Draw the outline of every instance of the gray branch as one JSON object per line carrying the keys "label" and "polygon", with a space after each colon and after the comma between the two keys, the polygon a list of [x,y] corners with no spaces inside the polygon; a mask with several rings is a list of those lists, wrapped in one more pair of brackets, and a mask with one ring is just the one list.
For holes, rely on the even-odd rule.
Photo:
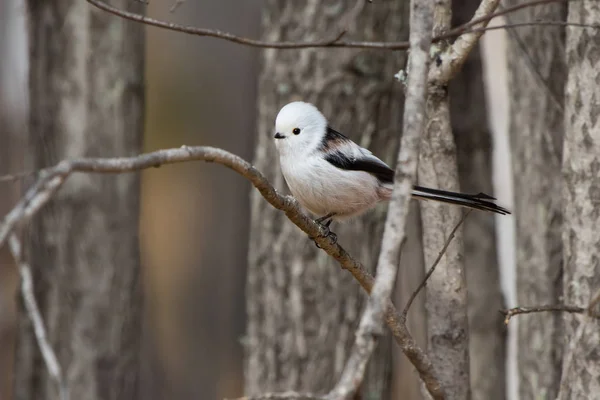
{"label": "gray branch", "polygon": [[27,314],[33,326],[34,333],[43,359],[49,374],[56,384],[59,390],[59,395],[61,400],[69,400],[69,391],[56,355],[49,341],[43,319],[34,294],[33,281],[31,267],[22,258],[22,246],[20,241],[14,233],[9,237],[9,246],[13,257],[18,267],[21,280],[21,293]]}
{"label": "gray branch", "polygon": [[[36,181],[27,191],[25,195],[6,216],[0,226],[0,248],[4,245],[10,233],[27,221],[45,205],[72,173],[79,172],[111,174],[133,172],[151,168],[157,168],[163,165],[193,161],[213,162],[226,166],[248,179],[261,194],[273,207],[284,212],[291,221],[310,237],[328,254],[341,264],[342,268],[348,270],[369,294],[374,284],[374,279],[364,266],[341,247],[322,235],[321,227],[305,214],[301,210],[294,197],[281,195],[256,168],[243,159],[224,150],[211,147],[194,147],[182,146],[181,148],[167,149],[132,157],[120,158],[87,158],[62,161],[54,167],[46,168]],[[405,323],[389,299],[385,306],[385,319],[396,341],[419,373],[421,378],[435,398],[443,398],[439,382],[434,373],[432,364],[425,352],[419,347],[408,331]]]}
{"label": "gray branch", "polygon": [[[106,12],[128,20],[173,31],[198,36],[211,37],[247,46],[261,48],[292,49],[333,47],[340,48],[372,49],[387,50],[408,50],[411,45],[407,42],[385,42],[340,40],[345,33],[343,30],[329,38],[315,41],[295,42],[267,42],[237,35],[219,30],[187,26],[155,19],[131,12],[126,11],[110,5],[100,0],[85,0],[90,4]],[[493,18],[512,13],[518,10],[542,4],[570,1],[575,0],[534,0],[510,7],[495,13],[485,12],[491,8],[492,3],[498,4],[500,0],[484,0],[471,21],[432,38],[432,42],[436,43],[448,39],[465,36],[464,40],[456,46],[456,52],[463,55],[468,54],[486,28],[487,23]],[[177,0],[171,9],[172,11],[183,1]],[[447,75],[445,79],[450,79]]]}

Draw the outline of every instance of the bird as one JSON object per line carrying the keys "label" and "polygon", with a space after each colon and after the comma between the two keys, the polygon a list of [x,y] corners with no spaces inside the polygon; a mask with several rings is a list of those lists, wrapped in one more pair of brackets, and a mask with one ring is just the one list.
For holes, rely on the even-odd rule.
{"label": "bird", "polygon": [[[337,241],[336,235],[328,230],[332,221],[341,221],[361,215],[383,201],[388,201],[391,197],[395,172],[384,162],[367,149],[360,146],[343,134],[332,128],[325,117],[315,105],[306,102],[296,101],[283,106],[276,117],[274,138],[282,173],[291,193],[303,207],[319,218],[314,220],[325,228],[326,236],[332,234]],[[494,203],[495,198],[484,193],[468,194],[454,192],[414,185],[412,191],[412,197],[421,200],[432,200],[495,213],[503,215],[510,214],[510,211]]]}

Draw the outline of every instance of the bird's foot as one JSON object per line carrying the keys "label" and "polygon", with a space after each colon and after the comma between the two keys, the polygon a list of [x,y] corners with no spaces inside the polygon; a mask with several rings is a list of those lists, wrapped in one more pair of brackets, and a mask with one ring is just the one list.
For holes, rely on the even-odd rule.
{"label": "bird's foot", "polygon": [[[322,237],[327,237],[330,239],[331,245],[335,245],[337,242],[337,235],[333,232],[329,231],[327,235],[319,236]],[[314,242],[316,247],[320,249],[322,247],[316,242],[315,238],[311,238]]]}
{"label": "bird's foot", "polygon": [[[316,223],[320,225],[321,231],[319,237],[326,237],[330,238],[332,245],[337,243],[337,235],[331,231],[329,227],[332,222],[332,217],[336,214],[330,213],[326,215],[315,220]],[[321,248],[316,241],[315,240],[315,245],[319,248]],[[324,224],[323,221],[327,221]],[[313,239],[315,238],[310,238]]]}

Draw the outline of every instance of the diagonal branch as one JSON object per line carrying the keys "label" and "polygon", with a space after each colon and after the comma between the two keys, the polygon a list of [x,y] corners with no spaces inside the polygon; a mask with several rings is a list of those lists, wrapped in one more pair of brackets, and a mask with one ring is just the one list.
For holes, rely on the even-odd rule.
{"label": "diagonal branch", "polygon": [[15,234],[11,234],[9,241],[9,248],[18,267],[21,280],[21,293],[27,314],[32,324],[34,333],[49,375],[55,382],[59,389],[59,395],[61,400],[69,400],[69,391],[60,364],[47,336],[46,329],[34,293],[33,280],[31,268],[22,258],[22,246],[20,241]]}
{"label": "diagonal branch", "polygon": [[407,302],[405,307],[402,312],[402,316],[403,320],[406,320],[408,312],[410,308],[416,297],[419,293],[426,285],[428,280],[431,276],[435,270],[446,251],[448,247],[454,238],[456,233],[459,228],[463,223],[472,210],[473,209],[468,209],[463,215],[459,222],[455,226],[451,232],[443,247],[438,254],[438,256],[428,271],[425,275],[422,281],[415,291],[411,295]]}
{"label": "diagonal branch", "polygon": [[[54,167],[46,168],[36,181],[27,191],[25,195],[6,216],[0,226],[0,247],[2,247],[11,233],[37,213],[72,174],[77,172],[98,173],[124,173],[159,167],[163,165],[193,161],[215,162],[230,168],[250,181],[253,185],[272,206],[284,212],[289,219],[304,232],[315,240],[324,251],[340,263],[341,267],[349,271],[364,289],[370,294],[375,280],[362,264],[337,244],[332,243],[329,238],[321,236],[321,227],[305,214],[301,210],[294,197],[281,195],[256,168],[243,159],[224,150],[211,147],[194,147],[182,146],[181,148],[165,149],[132,157],[120,158],[88,158],[62,161]],[[385,315],[386,322],[400,347],[418,371],[422,379],[432,394],[442,393],[432,365],[427,355],[415,342],[391,301],[387,301]],[[443,398],[439,394],[434,398]]]}
{"label": "diagonal branch", "polygon": [[[401,248],[406,238],[405,229],[413,185],[416,176],[419,154],[419,146],[426,119],[427,79],[430,59],[429,52],[431,44],[434,11],[433,2],[422,2],[415,0],[411,2],[410,23],[410,54],[402,138],[396,166],[394,185],[383,234],[382,245],[376,269],[377,273],[371,294],[357,331],[354,345],[339,382],[330,394],[335,399],[347,399],[352,397],[362,382],[367,363],[375,347],[377,335],[382,334],[383,316],[395,283]],[[445,398],[438,381],[434,387],[426,382],[426,386],[434,398]]]}

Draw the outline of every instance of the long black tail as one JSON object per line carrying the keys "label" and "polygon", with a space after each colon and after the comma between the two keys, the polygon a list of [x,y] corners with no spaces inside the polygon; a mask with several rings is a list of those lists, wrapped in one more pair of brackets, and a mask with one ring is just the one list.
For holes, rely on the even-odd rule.
{"label": "long black tail", "polygon": [[418,186],[413,187],[412,195],[417,198],[444,202],[481,210],[488,211],[504,215],[510,214],[510,211],[493,203],[495,199],[494,197],[481,193],[473,195],[452,192]]}

